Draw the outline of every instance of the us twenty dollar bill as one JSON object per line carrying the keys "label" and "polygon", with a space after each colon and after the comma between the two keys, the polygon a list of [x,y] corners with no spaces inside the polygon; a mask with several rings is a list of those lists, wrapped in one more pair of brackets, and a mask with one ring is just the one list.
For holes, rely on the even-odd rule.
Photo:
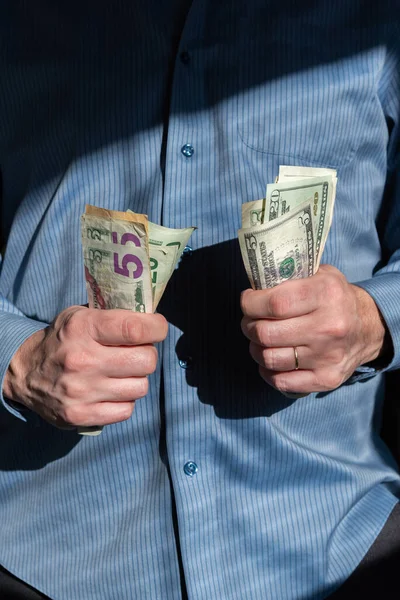
{"label": "us twenty dollar bill", "polygon": [[275,183],[267,185],[265,198],[242,204],[242,229],[238,232],[240,245],[244,263],[251,285],[255,290],[274,286],[289,279],[310,276],[318,270],[322,254],[331,224],[336,195],[337,175],[335,169],[291,166],[282,165],[279,169],[279,174]]}
{"label": "us twenty dollar bill", "polygon": [[319,265],[320,259],[327,237],[331,221],[331,216],[333,209],[334,198],[333,194],[334,188],[334,182],[332,177],[313,177],[300,180],[290,180],[267,185],[266,196],[267,209],[266,216],[269,222],[279,218],[280,217],[306,202],[310,202],[312,209],[312,218],[314,230],[315,258],[315,270],[317,270]]}
{"label": "us twenty dollar bill", "polygon": [[318,257],[318,265],[319,265],[325,244],[332,222],[333,215],[336,196],[337,184],[337,172],[335,169],[284,165],[280,165],[278,179],[279,182],[290,181],[293,183],[294,180],[298,181],[318,177],[330,178],[332,181],[332,195],[330,201],[328,213],[328,223],[325,223],[325,229],[326,233],[321,246]]}
{"label": "us twenty dollar bill", "polygon": [[[293,182],[294,180],[298,181],[318,177],[327,177],[333,180],[333,206],[336,197],[337,177],[337,173],[336,169],[297,166],[287,165],[279,165],[279,173],[275,183],[281,183],[287,181]],[[249,227],[263,224],[267,205],[267,197],[259,200],[249,202],[242,204],[242,227]],[[275,213],[272,210],[272,215]]]}
{"label": "us twenty dollar bill", "polygon": [[[173,228],[168,228],[148,221],[148,246],[150,265],[150,270],[153,298],[153,310],[157,310],[156,309],[160,300],[186,245],[195,228],[193,227],[177,229]],[[128,214],[134,214],[129,209]]]}
{"label": "us twenty dollar bill", "polygon": [[291,278],[299,278],[311,276],[315,273],[315,254],[314,231],[312,215],[313,207],[309,200],[304,202],[269,223],[259,226],[241,229],[238,233],[241,251],[246,271],[253,289],[263,289],[273,287]]}
{"label": "us twenty dollar bill", "polygon": [[266,197],[263,199],[247,203],[242,206],[242,228],[258,227],[271,222],[294,210],[305,202],[309,202],[312,208],[312,219],[314,232],[315,256],[315,270],[317,270],[331,223],[336,190],[335,179],[332,175],[317,177],[288,178],[273,184],[267,184]]}

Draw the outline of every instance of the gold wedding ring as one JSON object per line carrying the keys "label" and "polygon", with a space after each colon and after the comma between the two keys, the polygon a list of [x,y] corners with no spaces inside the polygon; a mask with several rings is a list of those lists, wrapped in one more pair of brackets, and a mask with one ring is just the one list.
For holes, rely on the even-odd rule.
{"label": "gold wedding ring", "polygon": [[299,363],[297,349],[296,347],[293,347],[294,353],[295,365],[295,369],[293,370],[298,370],[299,368]]}

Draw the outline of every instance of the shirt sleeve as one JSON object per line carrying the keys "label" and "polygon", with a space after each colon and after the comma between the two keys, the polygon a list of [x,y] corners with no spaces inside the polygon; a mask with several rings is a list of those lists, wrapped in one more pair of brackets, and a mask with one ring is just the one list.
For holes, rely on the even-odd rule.
{"label": "shirt sleeve", "polygon": [[356,370],[353,376],[352,381],[369,377],[379,371],[392,370],[400,367],[400,41],[400,31],[396,30],[395,45],[388,53],[382,73],[379,88],[379,96],[388,127],[389,136],[387,150],[388,175],[384,199],[378,227],[380,231],[382,250],[382,266],[375,271],[373,278],[355,284],[366,290],[375,301],[385,321],[393,346],[393,354],[383,367],[363,366]]}
{"label": "shirt sleeve", "polygon": [[[0,410],[2,406],[18,418],[26,421],[25,411],[15,407],[13,403],[5,398],[2,393],[4,378],[11,360],[14,354],[27,338],[34,333],[46,327],[47,323],[40,322],[26,317],[17,307],[7,300],[4,296],[0,294],[0,398]],[[0,258],[0,268],[1,266],[1,256]]]}

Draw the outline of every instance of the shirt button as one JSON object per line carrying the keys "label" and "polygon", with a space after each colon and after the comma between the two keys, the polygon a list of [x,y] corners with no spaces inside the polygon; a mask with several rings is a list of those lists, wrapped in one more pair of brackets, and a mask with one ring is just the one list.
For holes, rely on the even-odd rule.
{"label": "shirt button", "polygon": [[198,469],[198,467],[196,463],[192,461],[189,461],[185,463],[184,468],[184,472],[187,476],[192,477],[197,473]]}
{"label": "shirt button", "polygon": [[184,249],[182,253],[183,256],[191,256],[193,253],[193,248],[191,246],[187,245]]}
{"label": "shirt button", "polygon": [[185,157],[189,158],[193,156],[194,152],[194,147],[190,144],[186,144],[182,146],[181,151],[181,152]]}
{"label": "shirt button", "polygon": [[189,369],[192,365],[192,357],[187,357],[184,359],[179,359],[179,366],[183,369]]}
{"label": "shirt button", "polygon": [[185,51],[182,51],[180,54],[180,59],[182,63],[186,65],[189,64],[190,60],[190,56],[189,52]]}

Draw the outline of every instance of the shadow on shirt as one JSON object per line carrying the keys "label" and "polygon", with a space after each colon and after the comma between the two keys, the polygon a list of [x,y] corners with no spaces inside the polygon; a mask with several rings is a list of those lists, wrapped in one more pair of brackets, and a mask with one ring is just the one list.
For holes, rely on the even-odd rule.
{"label": "shadow on shirt", "polygon": [[[275,390],[260,377],[257,365],[250,356],[248,348],[249,343],[241,331],[242,312],[240,306],[240,296],[242,291],[250,287],[243,265],[238,241],[235,239],[194,251],[190,257],[183,257],[170,282],[160,303],[158,311],[183,332],[176,345],[177,358],[184,361],[191,359],[186,374],[187,384],[196,388],[200,402],[213,406],[217,417],[229,419],[242,419],[270,416],[289,407],[297,400],[287,398]],[[387,390],[382,416],[376,415],[378,425],[382,422],[382,438],[400,464],[400,412],[398,404],[398,397],[400,386],[400,372],[385,373]]]}
{"label": "shadow on shirt", "polygon": [[[259,86],[298,72],[305,72],[321,65],[328,65],[388,43],[387,29],[392,27],[395,18],[392,1],[335,3],[330,0],[276,0],[269,2],[263,0],[199,3],[176,0],[167,3],[107,2],[100,0],[86,2],[45,0],[38,4],[16,0],[0,9],[0,73],[2,84],[0,91],[0,169],[3,173],[3,203],[1,209],[1,246],[5,243],[15,214],[24,198],[51,182],[47,192],[49,199],[69,166],[81,157],[89,156],[101,149],[162,125],[163,141],[160,148],[159,165],[164,174],[168,120],[171,114],[200,113]],[[207,80],[203,92],[183,94],[181,101],[170,101],[174,70],[182,66],[180,59],[182,48],[189,50],[197,69],[196,56],[200,56],[205,70],[200,76]],[[262,136],[253,125],[245,123],[244,138],[256,136],[251,142],[262,146],[272,133],[268,126]],[[285,138],[299,138],[304,145],[310,137],[306,129],[301,135],[293,136],[289,130]],[[279,115],[288,125],[297,112],[294,104],[292,117]],[[336,133],[337,155],[345,152]],[[130,156],[127,160],[128,172],[130,168]],[[180,47],[182,30],[185,36]]]}
{"label": "shadow on shirt", "polygon": [[242,291],[250,287],[243,265],[238,240],[234,239],[194,251],[190,257],[183,257],[179,268],[175,270],[158,308],[167,320],[183,332],[176,346],[177,360],[190,361],[186,373],[187,384],[197,389],[199,401],[213,406],[218,418],[243,419],[271,415],[290,406],[295,400],[287,398],[273,389],[259,375],[258,366],[250,356],[248,348],[249,342],[241,332],[241,319],[240,296]]}
{"label": "shadow on shirt", "polygon": [[0,436],[2,440],[2,451],[0,457],[0,470],[7,471],[19,470],[23,471],[40,469],[66,455],[78,444],[81,439],[76,430],[61,430],[49,424],[35,413],[26,409],[21,410],[27,422],[17,418],[7,411],[3,409],[1,413],[0,424]]}

